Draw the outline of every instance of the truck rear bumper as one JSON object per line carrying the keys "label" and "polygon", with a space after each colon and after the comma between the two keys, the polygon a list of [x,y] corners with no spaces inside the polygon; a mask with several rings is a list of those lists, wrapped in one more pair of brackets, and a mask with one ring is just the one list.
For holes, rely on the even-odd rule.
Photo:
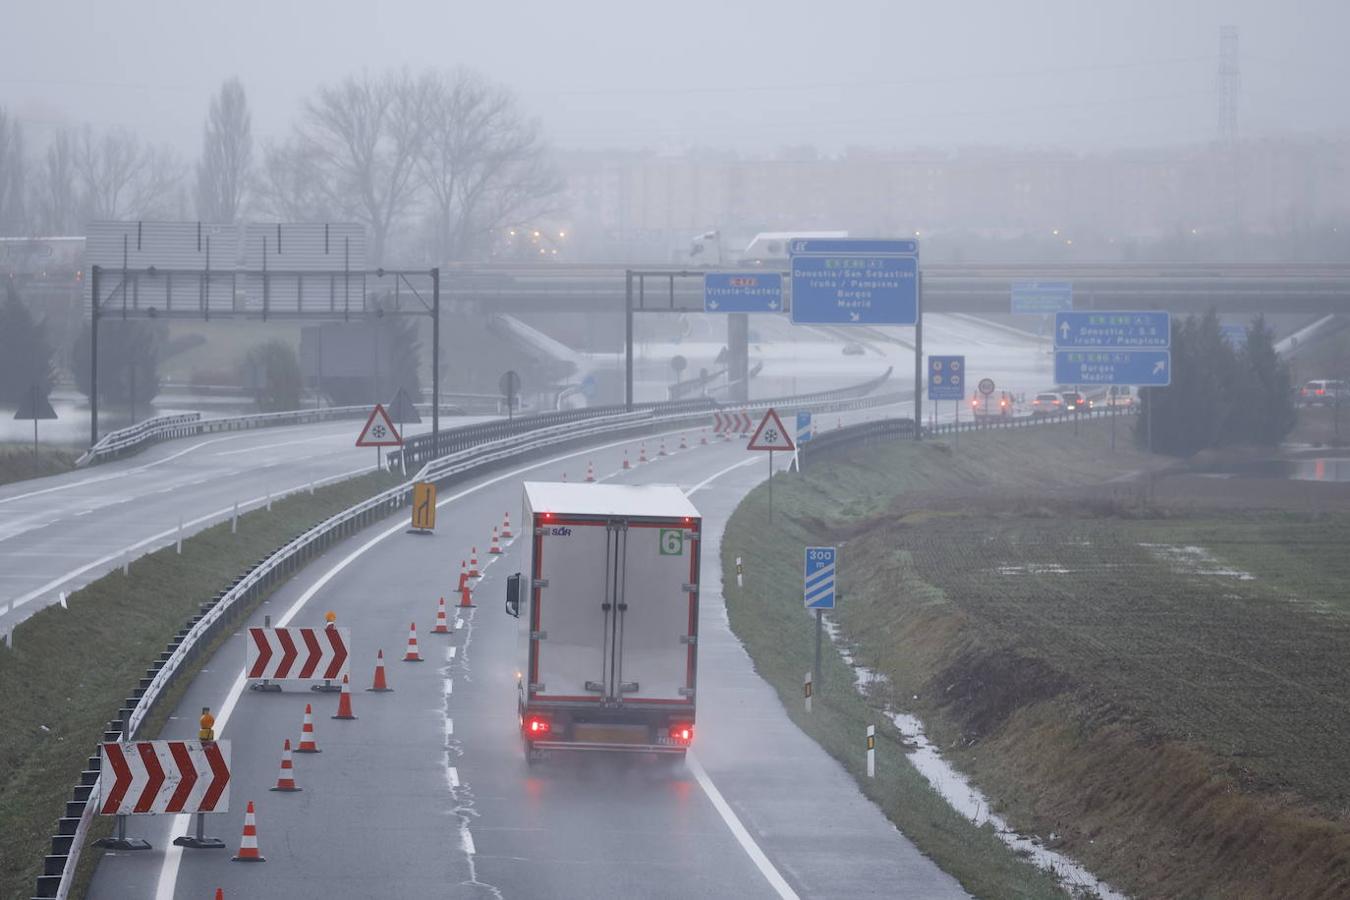
{"label": "truck rear bumper", "polygon": [[581,751],[640,753],[653,753],[675,755],[683,755],[689,747],[672,745],[622,743],[534,740],[528,742],[530,747],[537,750]]}

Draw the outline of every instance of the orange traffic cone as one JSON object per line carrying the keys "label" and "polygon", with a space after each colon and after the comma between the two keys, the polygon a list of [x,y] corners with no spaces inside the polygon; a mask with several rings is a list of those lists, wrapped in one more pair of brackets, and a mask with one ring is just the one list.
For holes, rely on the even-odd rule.
{"label": "orange traffic cone", "polygon": [[481,577],[477,555],[476,545],[471,550],[469,565],[468,577],[472,579]]}
{"label": "orange traffic cone", "polygon": [[627,470],[631,469],[631,465],[628,457],[628,453],[625,449],[623,457],[622,469]]}
{"label": "orange traffic cone", "polygon": [[648,462],[645,450],[645,441],[641,442],[638,462],[639,464]]}
{"label": "orange traffic cone", "polygon": [[658,456],[666,456],[668,455],[667,451],[665,447],[664,438],[662,438],[659,444]]}
{"label": "orange traffic cone", "polygon": [[588,460],[586,476],[586,482],[590,483],[595,481],[593,462]]}
{"label": "orange traffic cone", "polygon": [[338,710],[332,719],[353,720],[357,718],[352,711],[352,703],[350,686],[348,675],[343,675]]}
{"label": "orange traffic cone", "polygon": [[701,431],[700,438],[700,445],[706,446],[708,443],[706,431],[706,428]]}
{"label": "orange traffic cone", "polygon": [[448,624],[444,597],[440,597],[436,617],[436,623],[432,631],[433,634],[447,634],[451,633]]}
{"label": "orange traffic cone", "polygon": [[473,608],[476,606],[472,601],[471,589],[466,585],[462,590],[460,596],[460,601],[457,608]]}
{"label": "orange traffic cone", "polygon": [[322,752],[316,745],[311,704],[306,704],[300,742],[294,751],[300,753],[315,753]]}
{"label": "orange traffic cone", "polygon": [[403,661],[423,661],[418,648],[415,622],[410,623],[410,630],[407,648]]}
{"label": "orange traffic cone", "polygon": [[217,887],[215,895],[215,900],[224,900],[223,889]]}
{"label": "orange traffic cone", "polygon": [[291,743],[288,737],[284,742],[283,749],[283,755],[278,779],[276,785],[268,790],[276,792],[297,792],[303,790],[296,785],[293,776],[293,767]]}
{"label": "orange traffic cone", "polygon": [[686,436],[682,433],[680,438],[679,450],[687,450],[688,448]]}
{"label": "orange traffic cone", "polygon": [[511,539],[513,535],[510,524],[509,511],[504,514],[504,520],[501,532],[501,536],[505,539]]}
{"label": "orange traffic cone", "polygon": [[499,535],[498,528],[494,526],[491,540],[488,552],[491,555],[500,555],[502,551],[499,540]]}
{"label": "orange traffic cone", "polygon": [[258,846],[255,813],[253,801],[248,801],[240,848],[237,854],[231,859],[235,861],[256,862],[264,862],[265,858],[260,854]]}
{"label": "orange traffic cone", "polygon": [[457,585],[456,590],[462,590],[468,581],[468,571],[466,562],[462,559],[461,564],[461,568],[459,576],[459,580]]}
{"label": "orange traffic cone", "polygon": [[389,692],[393,690],[387,685],[383,653],[381,648],[377,652],[377,662],[374,674],[373,685],[366,691],[373,692]]}

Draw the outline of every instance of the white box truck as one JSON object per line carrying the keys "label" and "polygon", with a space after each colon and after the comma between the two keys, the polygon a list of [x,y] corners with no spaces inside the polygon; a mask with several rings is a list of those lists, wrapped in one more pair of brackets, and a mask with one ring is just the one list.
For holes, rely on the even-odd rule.
{"label": "white box truck", "polygon": [[527,760],[535,762],[548,750],[636,751],[683,755],[693,739],[695,715],[701,516],[682,491],[671,485],[610,485],[526,482],[523,490],[529,569],[508,578],[506,610],[519,621],[518,711]]}

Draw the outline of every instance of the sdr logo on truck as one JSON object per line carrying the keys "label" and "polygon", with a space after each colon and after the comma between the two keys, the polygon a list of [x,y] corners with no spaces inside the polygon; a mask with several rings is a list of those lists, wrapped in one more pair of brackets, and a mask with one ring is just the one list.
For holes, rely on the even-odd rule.
{"label": "sdr logo on truck", "polygon": [[684,534],[682,529],[664,529],[659,530],[659,555],[682,555],[684,546]]}
{"label": "sdr logo on truck", "polygon": [[550,535],[555,536],[570,536],[572,533],[572,528],[563,526],[552,527],[549,532]]}

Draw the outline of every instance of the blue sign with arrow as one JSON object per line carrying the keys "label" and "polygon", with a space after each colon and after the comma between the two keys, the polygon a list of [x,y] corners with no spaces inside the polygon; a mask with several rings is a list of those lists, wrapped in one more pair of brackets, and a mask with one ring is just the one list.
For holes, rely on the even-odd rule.
{"label": "blue sign with arrow", "polygon": [[854,256],[792,256],[791,258],[792,322],[804,324],[914,325],[917,320],[918,262],[917,257]]}
{"label": "blue sign with arrow", "polygon": [[807,609],[835,609],[835,595],[837,547],[806,547],[804,553],[804,604]]}
{"label": "blue sign with arrow", "polygon": [[705,313],[777,313],[783,311],[783,290],[781,273],[747,272],[743,273],[706,273],[705,278]]}
{"label": "blue sign with arrow", "polygon": [[966,390],[965,376],[965,363],[964,356],[928,356],[928,397],[931,401],[946,400],[962,400]]}
{"label": "blue sign with arrow", "polygon": [[796,415],[796,442],[799,444],[812,440],[812,413],[808,411],[799,411]]}
{"label": "blue sign with arrow", "polygon": [[1058,383],[1069,385],[1107,385],[1166,386],[1171,383],[1170,351],[1166,350],[1140,350],[1118,349],[1096,350],[1061,350],[1055,353],[1055,378]]}
{"label": "blue sign with arrow", "polygon": [[1034,314],[1045,315],[1073,309],[1073,282],[1012,282],[1011,287],[1011,314]]}
{"label": "blue sign with arrow", "polygon": [[1108,312],[1086,311],[1056,313],[1054,339],[1056,348],[1068,349],[1091,348],[1135,349],[1164,349],[1170,347],[1170,313],[1154,311],[1114,311]]}

